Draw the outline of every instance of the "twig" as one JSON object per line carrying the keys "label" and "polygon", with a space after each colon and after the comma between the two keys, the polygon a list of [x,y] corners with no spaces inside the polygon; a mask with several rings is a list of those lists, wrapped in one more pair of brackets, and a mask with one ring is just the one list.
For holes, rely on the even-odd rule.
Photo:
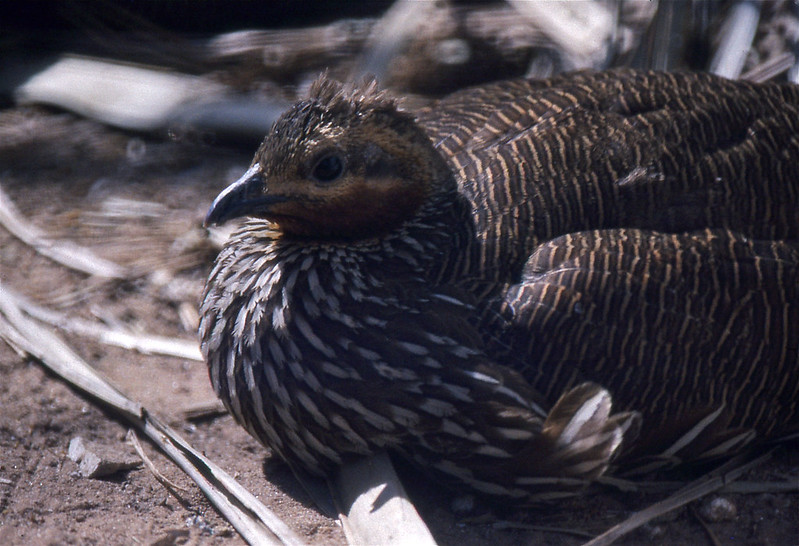
{"label": "twig", "polygon": [[719,475],[740,462],[742,457],[736,457],[712,473],[691,483],[662,501],[658,502],[643,510],[633,514],[626,520],[586,543],[582,546],[606,546],[613,543],[614,541],[655,518],[674,510],[721,488],[751,468],[761,463],[770,457],[769,453],[748,463],[743,464],[723,474]]}
{"label": "twig", "polygon": [[[772,493],[784,493],[799,492],[799,479],[784,481],[737,481],[729,483],[719,490],[720,493],[751,494]],[[676,481],[639,481],[633,482],[604,476],[597,480],[601,484],[626,492],[634,491],[648,494],[665,493],[675,491],[686,486],[686,482]]]}
{"label": "twig", "polygon": [[0,283],[0,336],[17,350],[46,363],[47,367],[77,388],[91,394],[114,408],[126,419],[132,421],[140,421],[143,410],[141,405],[129,399],[115,388],[104,378],[75,354],[68,345],[59,338],[23,314],[13,298],[9,297],[9,291]]}
{"label": "twig", "polygon": [[407,496],[387,454],[380,454],[348,463],[342,466],[333,480],[335,500],[339,510],[343,528],[350,544],[378,544],[388,546],[409,545],[436,545],[435,540]]}
{"label": "twig", "polygon": [[227,413],[226,409],[220,400],[216,399],[217,400],[202,402],[186,408],[181,412],[184,419],[191,421],[199,421],[216,417]]}
{"label": "twig", "polygon": [[529,530],[547,533],[562,534],[566,534],[576,536],[582,538],[593,538],[592,534],[582,530],[573,528],[556,527],[535,525],[508,521],[502,521],[492,524],[493,529],[518,529]]}
{"label": "twig", "polygon": [[50,238],[42,231],[25,220],[10,198],[0,187],[0,223],[12,234],[41,254],[69,268],[102,278],[109,278],[120,279],[129,277],[130,273],[127,269],[120,265],[95,255],[90,249],[78,245],[70,241],[61,241]]}
{"label": "twig", "polygon": [[132,445],[146,467],[160,484],[164,486],[167,491],[174,496],[182,504],[186,504],[184,499],[177,494],[177,490],[183,493],[188,493],[188,490],[174,483],[161,473],[155,466],[151,459],[145,453],[134,430],[129,428],[126,438]]}
{"label": "twig", "polygon": [[288,105],[280,100],[257,99],[234,95],[229,88],[206,77],[188,75],[151,66],[141,66],[112,60],[65,55],[30,79],[15,91],[15,97],[19,103],[39,103],[55,105],[110,125],[130,130],[147,132],[171,129],[179,134],[187,129],[213,132],[219,137],[237,140],[260,140],[278,116]]}
{"label": "twig", "polygon": [[790,52],[784,52],[763,63],[759,64],[740,76],[740,79],[756,82],[762,82],[767,81],[788,70],[795,64],[796,58],[794,54]]}
{"label": "twig", "polygon": [[102,343],[138,351],[144,354],[157,354],[199,361],[203,361],[197,341],[186,340],[146,334],[134,334],[118,328],[109,328],[97,322],[71,318],[62,313],[57,312],[35,304],[26,298],[4,286],[0,285],[4,296],[15,300],[15,305],[22,309],[27,314],[36,319],[71,333],[95,339]]}
{"label": "twig", "polygon": [[25,103],[35,102],[49,104],[55,104],[83,115],[116,126],[136,130],[147,131],[159,129],[174,113],[187,104],[197,100],[210,101],[223,95],[226,88],[205,78],[113,61],[66,55],[28,80],[25,84],[16,90],[16,100]]}
{"label": "twig", "polygon": [[715,55],[711,62],[709,70],[711,73],[734,79],[739,77],[745,62],[746,56],[752,45],[760,16],[760,2],[749,0],[741,0],[732,7],[722,32],[722,37]]}

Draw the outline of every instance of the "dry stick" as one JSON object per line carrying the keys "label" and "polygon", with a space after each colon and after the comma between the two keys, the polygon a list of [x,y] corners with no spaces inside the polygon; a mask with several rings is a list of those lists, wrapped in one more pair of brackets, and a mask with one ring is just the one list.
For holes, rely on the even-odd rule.
{"label": "dry stick", "polygon": [[227,410],[219,399],[215,399],[211,401],[205,401],[197,403],[183,409],[181,413],[184,419],[191,421],[196,421],[214,418],[227,413]]}
{"label": "dry stick", "polygon": [[22,104],[36,103],[55,105],[110,125],[130,130],[144,132],[187,127],[211,131],[219,135],[242,136],[261,139],[279,115],[288,105],[279,100],[258,100],[238,97],[227,87],[207,77],[184,74],[151,66],[139,66],[107,59],[65,55],[34,75],[15,90],[15,99]]}
{"label": "dry stick", "polygon": [[120,412],[124,418],[133,421],[140,420],[143,410],[141,405],[131,400],[109,384],[102,376],[84,362],[58,337],[25,316],[10,293],[8,288],[0,283],[0,335],[19,352],[27,354],[46,363],[47,367],[76,387],[95,396]]}
{"label": "dry stick", "polygon": [[433,546],[437,543],[408,498],[386,452],[376,454],[341,466],[332,480],[336,501],[345,534],[350,544],[393,546],[405,545],[422,546]]}
{"label": "dry stick", "polygon": [[594,534],[578,529],[527,524],[507,521],[501,521],[490,526],[495,529],[517,529],[528,530],[546,533],[573,535],[582,538],[592,538]]}
{"label": "dry stick", "polygon": [[[754,494],[769,493],[786,493],[799,492],[799,479],[783,481],[735,481],[724,486],[718,493]],[[620,479],[603,476],[596,481],[624,492],[630,492],[635,491],[649,494],[666,493],[678,490],[685,486],[685,482],[679,481],[643,481],[629,482]]]}
{"label": "dry stick", "polygon": [[74,334],[93,338],[102,343],[128,349],[132,349],[144,354],[157,354],[198,361],[202,361],[202,356],[198,345],[196,341],[144,334],[134,334],[118,328],[108,328],[97,322],[71,318],[66,315],[35,304],[20,294],[3,287],[4,295],[14,300],[16,305],[33,318]]}
{"label": "dry stick", "polygon": [[729,78],[734,79],[739,77],[746,60],[746,56],[752,45],[760,17],[760,3],[750,0],[740,0],[731,9],[722,31],[722,36],[718,48],[710,65],[709,72]]}
{"label": "dry stick", "polygon": [[304,542],[257,499],[220,468],[189,445],[172,429],[150,414],[139,404],[129,399],[73,352],[69,346],[56,335],[33,320],[25,316],[12,297],[8,297],[6,289],[0,285],[0,334],[12,347],[33,357],[71,384],[115,410],[129,422],[142,431],[193,479],[213,504],[250,544],[287,545],[300,545]]}
{"label": "dry stick", "polygon": [[60,241],[50,238],[42,231],[25,220],[22,215],[7,194],[0,188],[0,222],[8,231],[41,254],[66,267],[99,277],[119,279],[129,277],[129,272],[123,266],[97,256],[89,249],[78,245],[70,241]]}
{"label": "dry stick", "polygon": [[211,101],[224,95],[226,88],[208,78],[99,59],[69,55],[64,55],[51,65],[36,74],[15,90],[15,99],[21,103],[36,103],[53,104],[111,125],[142,131],[149,131],[161,129],[170,117],[184,105],[200,100]]}
{"label": "dry stick", "polygon": [[[586,543],[582,546],[608,546],[624,535],[660,516],[722,488],[729,483],[751,468],[761,463],[770,457],[770,452],[750,462],[737,467],[722,475],[716,475],[710,478],[704,477],[697,480],[662,501],[658,502],[647,508],[632,515],[626,520]],[[739,462],[742,457],[736,457],[711,474],[717,474]]]}
{"label": "dry stick", "polygon": [[768,60],[759,64],[740,76],[740,79],[760,83],[774,78],[780,74],[789,70],[796,62],[796,58],[794,54],[790,52],[783,52]]}
{"label": "dry stick", "polygon": [[160,484],[165,487],[170,494],[174,495],[181,504],[185,504],[185,500],[180,497],[176,492],[188,493],[188,490],[176,484],[170,480],[160,472],[150,458],[146,455],[133,428],[128,429],[126,437],[135,450],[146,467]]}

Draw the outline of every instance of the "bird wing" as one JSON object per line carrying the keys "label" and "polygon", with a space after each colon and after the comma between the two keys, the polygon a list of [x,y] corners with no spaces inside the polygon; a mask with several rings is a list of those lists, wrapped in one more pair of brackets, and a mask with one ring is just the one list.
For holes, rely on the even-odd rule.
{"label": "bird wing", "polygon": [[535,364],[523,374],[550,399],[578,381],[592,380],[607,388],[621,408],[641,411],[644,426],[639,446],[641,452],[655,452],[678,459],[718,453],[720,447],[731,447],[752,438],[751,430],[763,435],[799,427],[799,250],[796,242],[756,241],[723,229],[677,234],[623,229],[581,232],[562,236],[540,246],[526,263],[522,282],[510,288],[505,297],[503,342]]}
{"label": "bird wing", "polygon": [[447,97],[418,117],[454,170],[463,194],[472,202],[477,233],[483,247],[481,258],[486,268],[503,264],[508,275],[515,275],[538,243],[566,233],[591,229],[626,227],[676,232],[710,228],[732,229],[756,238],[799,238],[799,86],[759,85],[698,74],[619,70],[599,73],[583,72],[541,81],[516,80],[468,90]]}

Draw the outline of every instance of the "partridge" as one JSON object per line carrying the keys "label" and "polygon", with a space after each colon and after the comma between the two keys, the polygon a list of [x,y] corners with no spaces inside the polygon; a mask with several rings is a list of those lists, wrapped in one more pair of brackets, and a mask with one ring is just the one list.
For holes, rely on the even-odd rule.
{"label": "partridge", "polygon": [[246,173],[218,196],[207,215],[207,225],[250,217],[224,247],[208,279],[201,308],[200,339],[214,389],[239,423],[298,471],[324,475],[351,458],[386,450],[411,460],[442,480],[515,503],[569,495],[607,471],[611,463],[647,459],[676,462],[719,456],[741,449],[755,438],[775,437],[799,428],[799,87],[737,82],[706,75],[618,70],[569,74],[548,80],[507,81],[458,92],[417,113],[406,112],[374,83],[348,87],[324,77],[273,125]]}

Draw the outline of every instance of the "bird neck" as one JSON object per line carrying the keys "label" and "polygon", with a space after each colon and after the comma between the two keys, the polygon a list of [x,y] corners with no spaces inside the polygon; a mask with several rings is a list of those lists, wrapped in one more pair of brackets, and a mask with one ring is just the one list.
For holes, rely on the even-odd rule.
{"label": "bird neck", "polygon": [[349,256],[357,263],[375,269],[376,273],[401,275],[413,272],[431,279],[441,279],[445,271],[451,271],[457,265],[452,262],[475,238],[470,204],[458,191],[454,183],[441,188],[425,202],[413,216],[391,231],[354,239],[337,239],[302,237],[277,231],[272,224],[264,220],[254,220],[247,222],[236,237],[250,240],[257,247],[270,249],[266,252],[277,262],[293,259],[298,256],[322,262],[333,257]]}

